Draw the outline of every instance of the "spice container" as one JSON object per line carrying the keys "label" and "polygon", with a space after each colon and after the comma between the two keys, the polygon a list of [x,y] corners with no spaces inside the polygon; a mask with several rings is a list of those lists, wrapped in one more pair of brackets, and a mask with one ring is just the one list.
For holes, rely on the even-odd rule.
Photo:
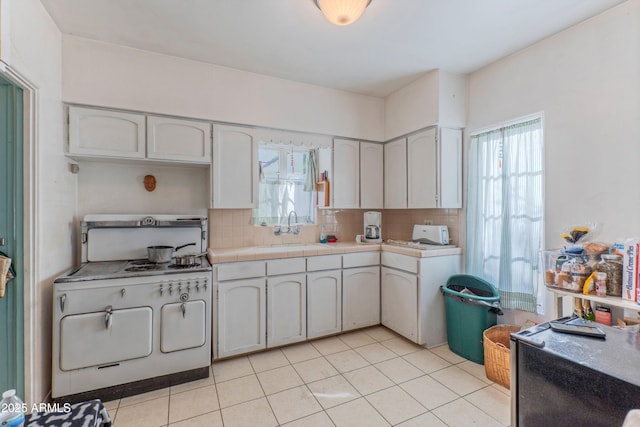
{"label": "spice container", "polygon": [[598,271],[595,275],[595,283],[596,295],[601,297],[605,297],[607,294],[607,278],[608,274],[607,273]]}
{"label": "spice container", "polygon": [[622,271],[623,267],[622,262],[622,258],[620,255],[610,254],[602,254],[601,260],[598,264],[597,269],[598,272],[606,273],[606,294],[612,296],[622,296]]}

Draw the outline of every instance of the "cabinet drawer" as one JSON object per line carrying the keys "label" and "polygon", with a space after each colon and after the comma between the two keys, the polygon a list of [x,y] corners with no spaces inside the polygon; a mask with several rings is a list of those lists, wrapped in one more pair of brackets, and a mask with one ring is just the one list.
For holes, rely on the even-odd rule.
{"label": "cabinet drawer", "polygon": [[383,250],[381,258],[382,260],[382,265],[416,274],[418,273],[419,258],[414,257],[390,252],[384,252]]}
{"label": "cabinet drawer", "polygon": [[271,260],[267,261],[267,275],[270,276],[295,273],[300,273],[305,272],[306,267],[305,258],[288,258],[286,259]]}
{"label": "cabinet drawer", "polygon": [[379,265],[380,263],[380,252],[361,252],[359,253],[351,253],[343,255],[343,268],[347,268],[368,266]]}
{"label": "cabinet drawer", "polygon": [[221,281],[241,279],[260,277],[265,276],[265,261],[251,261],[249,262],[227,263],[221,264],[216,267],[216,280]]}
{"label": "cabinet drawer", "polygon": [[316,256],[307,258],[307,271],[316,271],[336,269],[340,269],[342,266],[342,255],[327,255],[325,256]]}

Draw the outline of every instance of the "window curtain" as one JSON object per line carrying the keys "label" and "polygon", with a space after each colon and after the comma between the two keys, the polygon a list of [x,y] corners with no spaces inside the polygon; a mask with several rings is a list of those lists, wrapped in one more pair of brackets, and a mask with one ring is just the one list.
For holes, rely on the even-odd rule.
{"label": "window curtain", "polygon": [[252,221],[254,225],[269,224],[282,224],[287,222],[290,211],[296,211],[298,223],[312,223],[315,219],[313,216],[313,193],[306,192],[304,188],[304,183],[291,181],[279,180],[271,180],[267,178],[259,187],[259,208],[255,210]]}
{"label": "window curtain", "polygon": [[307,162],[307,171],[305,181],[305,186],[304,191],[311,192],[315,191],[315,186],[318,179],[317,154],[316,150],[310,150]]}
{"label": "window curtain", "polygon": [[466,270],[470,274],[481,277],[497,286],[500,294],[502,307],[536,312],[536,297],[540,274],[539,255],[543,240],[543,148],[541,118],[472,136],[469,157]]}

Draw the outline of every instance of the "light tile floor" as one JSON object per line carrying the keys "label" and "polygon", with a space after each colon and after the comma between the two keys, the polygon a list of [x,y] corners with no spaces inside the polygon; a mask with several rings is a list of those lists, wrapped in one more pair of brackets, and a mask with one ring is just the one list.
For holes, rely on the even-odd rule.
{"label": "light tile floor", "polygon": [[339,426],[421,426],[508,426],[510,422],[510,399],[509,390],[488,380],[483,367],[460,357],[450,351],[447,345],[428,350],[414,344],[382,326],[378,326],[350,333],[214,363],[210,378],[105,403],[116,427],[202,426],[207,427]]}

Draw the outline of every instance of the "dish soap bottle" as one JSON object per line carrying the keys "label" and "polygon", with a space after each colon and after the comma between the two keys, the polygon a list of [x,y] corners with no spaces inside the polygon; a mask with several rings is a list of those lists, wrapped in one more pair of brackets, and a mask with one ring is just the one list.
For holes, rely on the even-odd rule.
{"label": "dish soap bottle", "polygon": [[325,230],[325,226],[323,223],[321,226],[321,229],[319,241],[321,243],[327,243],[327,236]]}
{"label": "dish soap bottle", "polygon": [[5,391],[2,395],[2,401],[0,401],[0,425],[3,427],[20,427],[24,426],[25,419],[24,414],[25,410],[24,403],[14,394],[16,393],[15,389]]}

